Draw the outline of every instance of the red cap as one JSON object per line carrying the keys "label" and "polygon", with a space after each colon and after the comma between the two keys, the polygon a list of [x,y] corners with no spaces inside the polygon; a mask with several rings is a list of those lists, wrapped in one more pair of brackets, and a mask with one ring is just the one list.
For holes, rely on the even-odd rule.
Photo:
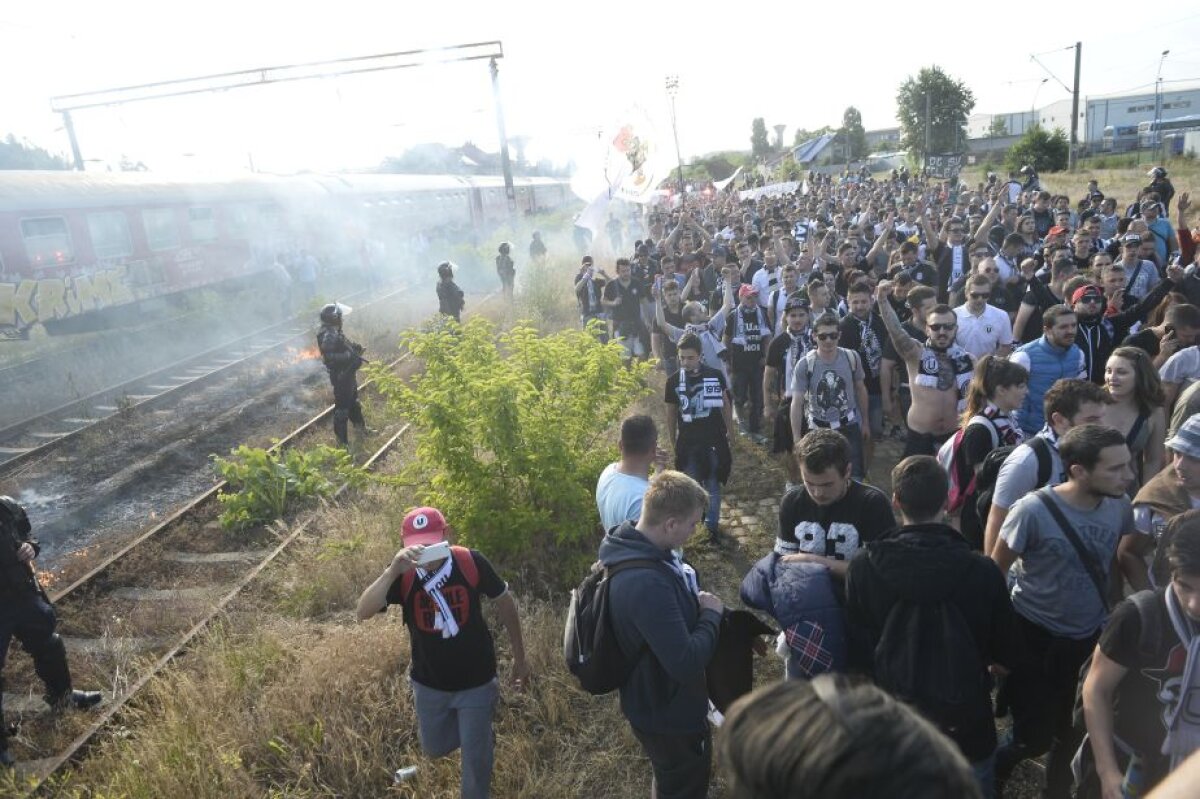
{"label": "red cap", "polygon": [[420,545],[429,545],[439,543],[445,540],[446,523],[444,517],[440,511],[431,507],[421,507],[411,511],[405,516],[402,526],[403,542],[405,546]]}
{"label": "red cap", "polygon": [[1102,303],[1104,298],[1102,290],[1097,286],[1088,284],[1077,288],[1073,294],[1071,300],[1072,304],[1079,303],[1084,297],[1091,297],[1100,300]]}
{"label": "red cap", "polygon": [[739,298],[745,297],[758,294],[758,289],[748,283],[743,283],[738,290],[738,294]]}
{"label": "red cap", "polygon": [[1066,227],[1058,226],[1052,226],[1049,230],[1047,235],[1061,235],[1065,234],[1069,232]]}

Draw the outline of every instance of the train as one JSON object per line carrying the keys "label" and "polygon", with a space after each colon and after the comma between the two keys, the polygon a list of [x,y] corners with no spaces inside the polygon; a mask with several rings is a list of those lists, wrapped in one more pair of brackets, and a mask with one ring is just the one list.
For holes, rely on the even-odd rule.
{"label": "train", "polygon": [[[319,253],[352,253],[380,247],[393,252],[437,234],[476,238],[510,218],[505,183],[497,176],[346,174],[174,179],[149,172],[4,171],[0,173],[0,339],[23,339],[36,324],[50,334],[86,329],[89,320],[131,304],[208,288],[236,286],[272,270],[277,253],[303,247]],[[520,216],[555,210],[576,202],[565,178],[514,177],[514,200]]]}

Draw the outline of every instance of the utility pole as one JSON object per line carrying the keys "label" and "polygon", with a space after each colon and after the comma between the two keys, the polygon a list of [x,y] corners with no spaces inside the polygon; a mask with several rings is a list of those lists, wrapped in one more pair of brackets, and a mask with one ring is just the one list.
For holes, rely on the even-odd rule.
{"label": "utility pole", "polygon": [[489,60],[499,137],[501,165],[510,217],[516,217],[517,207],[507,140],[501,95],[498,80],[498,60],[494,57]]}
{"label": "utility pole", "polygon": [[1081,56],[1081,42],[1075,42],[1075,57],[1074,80],[1072,95],[1072,111],[1068,168],[1072,171],[1076,169],[1078,154],[1078,129],[1080,86]]}
{"label": "utility pole", "polygon": [[1162,71],[1163,63],[1170,50],[1164,50],[1161,54],[1155,86],[1155,113],[1153,127],[1153,142],[1156,160],[1162,161],[1161,147],[1163,138],[1161,132],[1161,125]]}
{"label": "utility pole", "polygon": [[671,120],[678,167],[678,182],[679,190],[681,197],[685,192],[685,185],[683,175],[683,167],[678,138],[676,107],[675,101],[679,85],[678,75],[671,75],[666,77],[665,87],[671,101]]}
{"label": "utility pole", "polygon": [[72,153],[74,169],[78,171],[84,171],[84,164],[75,131],[70,110],[65,110],[61,112],[63,120],[64,128],[68,136]]}
{"label": "utility pole", "polygon": [[925,92],[926,115],[925,136],[925,165],[927,168],[929,161],[929,157],[931,145],[931,96],[928,85]]}

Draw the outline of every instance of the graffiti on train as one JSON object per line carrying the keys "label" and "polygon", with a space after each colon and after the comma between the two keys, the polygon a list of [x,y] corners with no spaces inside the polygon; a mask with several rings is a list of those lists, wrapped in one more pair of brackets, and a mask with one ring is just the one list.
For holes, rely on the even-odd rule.
{"label": "graffiti on train", "polygon": [[121,265],[89,273],[50,279],[27,279],[14,283],[0,283],[0,327],[23,329],[36,323],[65,318],[133,301],[137,298],[129,284],[129,266]]}

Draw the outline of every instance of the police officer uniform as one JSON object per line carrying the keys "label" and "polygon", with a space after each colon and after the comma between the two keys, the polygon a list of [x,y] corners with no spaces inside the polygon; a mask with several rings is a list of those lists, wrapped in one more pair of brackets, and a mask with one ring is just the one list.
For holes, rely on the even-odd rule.
{"label": "police officer uniform", "polygon": [[333,425],[336,438],[342,446],[348,446],[348,420],[361,430],[365,431],[365,423],[358,397],[356,371],[365,362],[361,355],[363,347],[347,338],[342,331],[342,307],[334,302],[323,307],[320,313],[321,327],[317,335],[318,346],[329,375],[334,392],[335,408],[333,416]]}
{"label": "police officer uniform", "polygon": [[[4,718],[2,705],[4,683],[2,673],[11,640],[14,636],[33,659],[35,671],[46,687],[45,700],[55,710],[66,707],[87,708],[100,703],[101,693],[73,690],[64,643],[55,631],[57,620],[54,609],[37,580],[29,561],[41,551],[38,542],[30,537],[31,525],[23,507],[10,497],[0,495],[0,766],[9,767],[14,763],[8,752],[9,727]],[[22,550],[27,543],[32,550],[32,557],[22,557]]]}

